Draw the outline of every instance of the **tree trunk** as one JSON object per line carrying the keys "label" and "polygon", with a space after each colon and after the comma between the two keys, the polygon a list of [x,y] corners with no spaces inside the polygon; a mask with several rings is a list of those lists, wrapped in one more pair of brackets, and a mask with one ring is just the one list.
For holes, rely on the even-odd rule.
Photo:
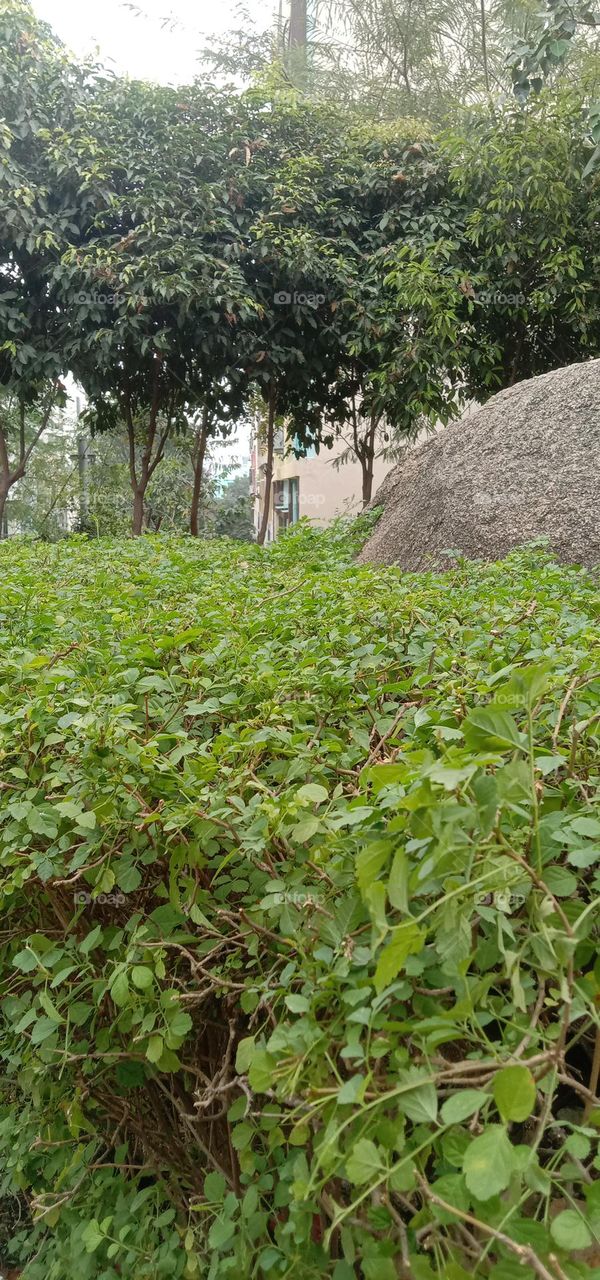
{"label": "tree trunk", "polygon": [[153,394],[148,424],[145,433],[141,458],[138,466],[136,455],[136,436],[128,384],[126,387],[123,400],[124,415],[127,426],[130,481],[133,493],[132,534],[135,538],[143,533],[145,495],[149,483],[157,467],[164,457],[164,449],[169,433],[172,419],[173,405],[166,412],[166,425],[162,433],[157,435],[160,403],[159,367],[155,361]]}
{"label": "tree trunk", "polygon": [[372,457],[365,457],[361,459],[362,479],[362,497],[363,509],[371,502],[373,483],[373,458]]}
{"label": "tree trunk", "polygon": [[300,88],[304,87],[307,74],[307,35],[308,31],[307,10],[307,0],[291,0],[289,32],[289,69],[292,81]]}
{"label": "tree trunk", "polygon": [[373,487],[376,434],[380,418],[376,412],[372,411],[367,432],[365,434],[363,446],[359,452],[362,474],[362,494],[363,510],[371,500]]}
{"label": "tree trunk", "polygon": [[488,61],[487,46],[486,15],[485,0],[480,0],[481,28],[481,37],[482,59],[486,93],[490,96],[490,85]]}
{"label": "tree trunk", "polygon": [[257,540],[258,546],[263,546],[265,541],[269,518],[273,473],[274,447],[275,423],[276,395],[275,386],[272,382],[269,391],[267,429],[267,435],[266,439],[267,451],[265,473],[264,505]]}
{"label": "tree trunk", "polygon": [[145,487],[138,486],[134,491],[132,519],[132,535],[136,537],[141,535],[143,530],[144,512],[144,505]]}
{"label": "tree trunk", "polygon": [[3,482],[0,486],[0,540],[7,536],[5,526],[5,512],[8,493],[8,488]]}
{"label": "tree trunk", "polygon": [[5,517],[6,503],[11,484],[11,471],[8,450],[8,445],[6,436],[2,426],[0,423],[0,539],[6,537],[5,522]]}
{"label": "tree trunk", "polygon": [[289,35],[290,48],[306,48],[307,42],[307,0],[291,0]]}
{"label": "tree trunk", "polygon": [[195,537],[199,537],[199,524],[198,519],[200,499],[201,494],[208,433],[208,426],[209,418],[208,411],[205,407],[203,413],[202,424],[197,439],[197,445],[192,461],[194,476],[192,499],[190,514],[190,534]]}

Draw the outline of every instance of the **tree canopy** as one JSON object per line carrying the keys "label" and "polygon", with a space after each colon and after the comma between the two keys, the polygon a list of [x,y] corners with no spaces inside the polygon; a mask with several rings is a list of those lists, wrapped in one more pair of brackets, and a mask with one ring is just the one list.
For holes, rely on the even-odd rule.
{"label": "tree canopy", "polygon": [[[124,80],[69,58],[23,0],[2,0],[2,20],[7,56],[0,96],[4,161],[0,177],[6,212],[2,234],[0,369],[3,383],[24,405],[60,393],[59,377],[71,372],[84,387],[91,430],[126,433],[135,533],[142,531],[146,493],[171,436],[186,431],[194,437],[192,530],[208,437],[229,432],[258,396],[264,405],[269,456],[277,417],[300,448],[328,446],[341,433],[361,462],[364,501],[371,496],[374,457],[425,426],[449,419],[470,395],[481,399],[503,385],[595,351],[598,343],[597,203],[590,77],[563,74],[553,86],[551,71],[594,52],[579,33],[596,32],[588,10],[577,11],[572,24],[556,3],[527,52],[523,40],[505,69],[520,89],[519,100],[466,94],[449,127],[427,122],[415,75],[398,117],[374,123],[360,110],[291,83],[275,60],[245,89],[213,85],[205,78],[177,88]],[[398,17],[397,39],[405,43],[407,76],[415,59],[424,83],[434,84],[432,49],[448,37],[450,16],[440,4],[418,39],[422,15]],[[8,459],[9,419],[5,420],[1,488],[5,497],[29,458]],[[495,23],[512,40],[501,6],[491,16],[486,49],[488,80],[493,64]],[[352,19],[388,31],[376,5]],[[540,84],[530,71],[536,56],[541,67]],[[452,31],[467,19],[459,5]],[[516,25],[531,18],[517,5]]]}

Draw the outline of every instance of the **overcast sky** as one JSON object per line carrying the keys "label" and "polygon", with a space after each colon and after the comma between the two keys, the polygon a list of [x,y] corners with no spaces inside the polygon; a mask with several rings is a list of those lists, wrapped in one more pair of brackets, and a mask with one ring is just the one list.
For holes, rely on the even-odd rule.
{"label": "overcast sky", "polygon": [[[237,0],[137,0],[131,4],[117,0],[33,0],[33,7],[38,16],[48,22],[65,44],[79,56],[98,49],[100,60],[118,72],[165,83],[189,81],[197,71],[196,52],[212,32],[224,32],[238,24],[236,18]],[[278,0],[246,0],[246,8],[265,26],[278,5]]]}

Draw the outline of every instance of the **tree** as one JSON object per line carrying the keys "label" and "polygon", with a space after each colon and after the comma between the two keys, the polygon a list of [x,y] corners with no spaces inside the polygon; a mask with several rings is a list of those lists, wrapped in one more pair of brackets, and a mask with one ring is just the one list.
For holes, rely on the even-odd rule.
{"label": "tree", "polygon": [[[259,30],[246,15],[241,28],[220,41],[213,40],[206,60],[218,70],[251,78],[259,68],[279,66],[282,77],[297,83],[314,99],[342,102],[374,119],[397,119],[407,115],[437,122],[445,121],[457,106],[505,95],[511,88],[511,70],[507,60],[514,48],[536,46],[545,25],[537,0],[418,0],[316,0],[311,6],[311,21],[306,21],[304,0],[292,0],[289,7],[290,19],[275,40],[272,29]],[[293,46],[305,51],[300,65],[301,79],[293,69]],[[586,45],[579,27],[575,45],[578,52]],[[554,9],[574,7],[553,2]],[[574,8],[589,9],[584,0]]]}
{"label": "tree", "polygon": [[253,540],[254,531],[252,517],[251,501],[249,491],[249,479],[247,475],[242,474],[232,477],[214,504],[214,526],[215,536],[220,537],[226,536],[234,539],[248,542]]}
{"label": "tree", "polygon": [[464,266],[463,307],[473,328],[469,349],[469,385],[477,395],[490,393],[483,350],[497,353],[492,364],[495,385],[504,386],[598,352],[600,340],[599,317],[600,297],[594,265],[597,251],[595,227],[599,210],[597,186],[581,182],[586,159],[586,127],[579,98],[567,92],[532,100],[525,110],[508,105],[495,120],[473,118],[468,128],[447,137],[452,183],[466,212],[458,257]]}
{"label": "tree", "polygon": [[199,526],[198,517],[205,460],[210,428],[210,418],[208,406],[204,406],[201,412],[200,420],[194,432],[191,454],[191,459],[193,475],[193,485],[190,509],[190,534],[197,537],[199,533]]}
{"label": "tree", "polygon": [[29,461],[50,422],[53,410],[61,403],[65,403],[64,388],[58,380],[51,385],[45,400],[40,404],[27,404],[24,397],[4,392],[0,397],[0,538],[6,535],[5,513],[7,501],[12,489],[25,475]]}
{"label": "tree", "polygon": [[514,92],[521,102],[526,103],[531,93],[537,93],[561,76],[575,71],[576,80],[590,95],[587,110],[589,122],[589,144],[594,148],[582,175],[585,179],[600,166],[600,100],[594,100],[594,94],[600,93],[600,9],[591,6],[590,0],[565,3],[560,0],[546,0],[547,10],[541,30],[536,31],[533,39],[524,39],[518,42],[507,61],[511,70]]}
{"label": "tree", "polygon": [[232,369],[231,333],[253,303],[236,260],[237,210],[227,185],[229,136],[221,115],[222,97],[191,87],[181,90],[124,82],[109,82],[99,86],[93,105],[68,137],[61,138],[60,169],[71,184],[83,170],[89,210],[53,281],[61,304],[70,314],[65,356],[88,394],[88,418],[94,432],[115,431],[124,423],[128,439],[130,481],[133,494],[132,532],[137,535],[143,528],[145,495],[171,436],[186,430],[189,415],[206,404],[212,409],[233,395],[224,375]]}
{"label": "tree", "polygon": [[[425,246],[435,242],[459,202],[448,190],[448,165],[421,124],[410,120],[368,129],[343,119],[336,108],[311,105],[289,95],[275,95],[269,134],[257,154],[256,165],[276,174],[271,201],[257,227],[252,257],[257,277],[255,291],[274,337],[260,343],[260,370],[267,392],[278,391],[265,420],[267,498],[262,519],[266,528],[275,414],[284,419],[300,454],[305,444],[327,447],[340,434],[361,464],[363,503],[371,499],[375,456],[383,447],[391,453],[398,442],[415,433],[426,419],[437,420],[452,412],[456,397],[449,384],[449,368],[457,366],[457,350],[449,336],[442,353],[438,342],[420,345],[420,360],[416,360],[416,318],[408,299],[400,309],[397,294],[387,278],[397,244]],[[271,301],[275,295],[281,319],[277,326]]]}
{"label": "tree", "polygon": [[578,57],[584,49],[593,47],[597,55],[600,50],[597,31],[600,26],[600,11],[591,0],[546,0],[546,10],[538,15],[538,24],[526,39],[517,42],[506,62],[511,72],[514,91],[520,100],[526,100],[531,92],[538,92],[555,77],[556,72],[564,73],[565,67],[574,63],[577,67]]}
{"label": "tree", "polygon": [[[88,477],[88,517],[82,530],[95,537],[126,535],[130,527],[131,490],[130,485],[127,438],[125,431],[100,433],[91,441]],[[190,437],[184,434],[170,438],[165,445],[165,457],[149,483],[146,495],[144,525],[145,530],[183,534],[188,529],[193,480],[190,464]],[[210,459],[207,458],[198,513],[198,536],[204,537],[210,532],[215,495],[215,486]]]}
{"label": "tree", "polygon": [[[67,410],[54,410],[50,415],[47,427],[37,443],[22,477],[11,491],[6,505],[5,524],[15,526],[17,531],[53,541],[67,533],[76,523],[79,504],[79,486],[77,444],[75,422]],[[25,434],[27,440],[39,430],[40,413],[27,410],[25,417]]]}
{"label": "tree", "polygon": [[[277,161],[278,182],[269,213],[260,223],[260,247],[265,271],[275,262],[289,292],[296,284],[320,298],[309,319],[306,306],[293,306],[276,334],[292,361],[278,382],[281,391],[277,406],[295,440],[321,445],[341,434],[361,462],[364,500],[369,500],[376,449],[393,450],[424,426],[439,424],[458,414],[468,398],[485,399],[497,388],[598,352],[600,341],[595,236],[598,214],[597,184],[582,184],[587,142],[581,95],[564,91],[521,107],[510,103],[493,115],[483,108],[464,115],[458,127],[434,141],[412,122],[367,131],[337,124],[336,113],[302,104],[297,121],[288,102],[287,126],[295,138],[304,133],[302,164],[290,144]],[[318,137],[310,135],[318,118]],[[281,277],[269,277],[276,289]],[[335,157],[330,151],[335,130]]]}
{"label": "tree", "polygon": [[53,409],[61,402],[63,394],[60,376],[65,370],[62,345],[63,317],[50,296],[46,273],[50,262],[58,258],[73,214],[72,204],[53,186],[47,141],[50,130],[68,128],[79,102],[86,101],[94,68],[76,65],[56,42],[46,26],[37,21],[25,0],[4,0],[0,9],[0,39],[3,55],[0,89],[0,190],[2,217],[0,224],[0,387],[3,392],[0,405],[0,529],[4,527],[4,512],[9,491],[24,475],[28,464],[49,423]]}

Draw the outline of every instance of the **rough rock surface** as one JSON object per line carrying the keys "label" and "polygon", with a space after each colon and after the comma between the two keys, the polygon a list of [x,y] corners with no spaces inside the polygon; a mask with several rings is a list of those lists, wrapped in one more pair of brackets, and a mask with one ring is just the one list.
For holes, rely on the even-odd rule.
{"label": "rough rock surface", "polygon": [[443,550],[458,549],[468,558],[494,560],[504,557],[511,549],[541,537],[547,537],[558,560],[592,567],[600,564],[600,358],[550,372],[503,391],[407,455],[387,476],[372,503],[384,507],[383,515],[360,555],[362,562],[397,563],[407,570],[449,567]]}

